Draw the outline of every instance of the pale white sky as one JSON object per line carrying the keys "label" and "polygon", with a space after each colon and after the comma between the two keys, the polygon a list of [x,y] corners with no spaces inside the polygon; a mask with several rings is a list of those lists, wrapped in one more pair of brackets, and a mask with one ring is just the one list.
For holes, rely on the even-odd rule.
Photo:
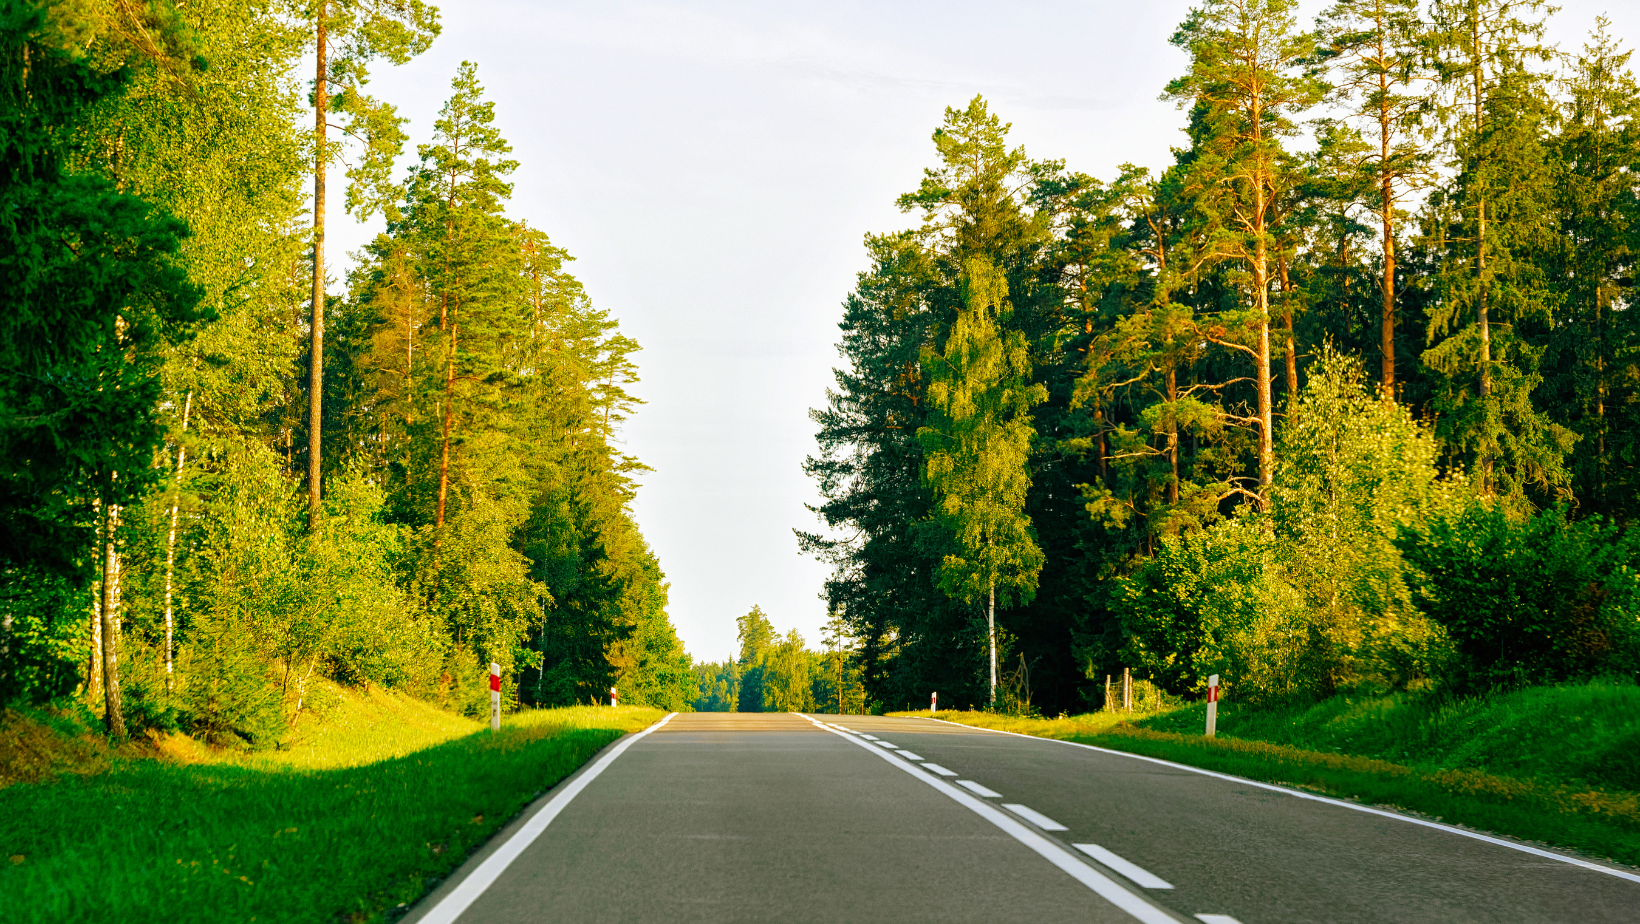
{"label": "pale white sky", "polygon": [[[510,213],[544,230],[578,259],[570,268],[641,346],[638,396],[647,402],[625,429],[626,449],[657,470],[643,478],[635,515],[669,579],[671,621],[696,660],[719,660],[735,652],[735,618],[758,603],[781,632],[795,627],[815,646],[827,614],[819,595],[826,568],[798,554],[792,528],[817,528],[805,505],[818,499],[800,464],[815,448],[808,410],[822,405],[832,380],[841,303],[865,265],[862,236],[912,225],[892,204],[935,160],[929,137],[948,107],[982,93],[1033,157],[1067,159],[1069,168],[1109,179],[1122,162],[1165,167],[1183,115],[1156,97],[1186,61],[1167,41],[1190,4],[1181,0],[1042,2],[570,2],[462,0],[442,3],[444,32],[428,53],[402,68],[380,67],[370,89],[409,117],[412,145],[425,140],[460,60],[474,60],[520,166]],[[1574,50],[1603,9],[1628,45],[1640,42],[1640,14],[1629,0],[1564,0],[1550,36]],[[355,250],[377,230],[347,224],[338,192],[331,204],[331,254]],[[332,257],[331,277],[344,278],[346,263]],[[1307,0],[1306,17],[1326,5]]]}

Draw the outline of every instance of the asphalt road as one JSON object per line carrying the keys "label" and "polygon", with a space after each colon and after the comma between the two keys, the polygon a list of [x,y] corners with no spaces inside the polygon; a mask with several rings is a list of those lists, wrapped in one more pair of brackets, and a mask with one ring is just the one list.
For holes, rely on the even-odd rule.
{"label": "asphalt road", "polygon": [[1622,870],[1472,837],[1453,829],[1366,811],[1295,792],[1098,750],[917,719],[780,715],[683,714],[640,736],[623,738],[535,804],[404,919],[415,924],[499,922],[1116,922],[1238,924],[1464,922],[1593,924],[1640,921],[1640,877]]}

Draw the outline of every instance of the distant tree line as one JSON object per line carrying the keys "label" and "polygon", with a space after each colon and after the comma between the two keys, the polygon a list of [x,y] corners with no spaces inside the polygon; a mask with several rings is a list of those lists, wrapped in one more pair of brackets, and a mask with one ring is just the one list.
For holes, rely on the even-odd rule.
{"label": "distant tree line", "polygon": [[857,714],[867,711],[868,703],[858,670],[839,622],[828,623],[822,651],[810,650],[795,629],[781,637],[760,607],[755,606],[737,621],[740,657],[719,663],[698,662],[694,665],[698,694],[693,707],[700,712],[814,712],[830,714]]}
{"label": "distant tree line", "polygon": [[[406,690],[473,713],[486,707],[488,663],[501,663],[508,704],[581,704],[619,687],[623,701],[686,709],[695,697],[694,673],[666,615],[666,579],[630,514],[640,462],[616,449],[615,432],[633,410],[636,344],[590,301],[547,234],[506,213],[516,168],[473,64],[462,64],[431,136],[408,171],[395,171],[405,120],[365,92],[373,60],[406,61],[438,35],[437,10],[418,1],[322,0],[294,5],[248,0],[204,4],[2,1],[0,7],[0,315],[0,701],[45,701],[81,694],[119,735],[146,727],[181,728],[222,740],[269,744],[305,709],[314,677]],[[386,215],[387,226],[340,287],[327,277],[323,241],[326,170],[341,163],[349,213]]]}
{"label": "distant tree line", "polygon": [[1545,5],[1524,0],[1340,0],[1306,29],[1292,0],[1205,0],[1172,36],[1191,63],[1162,93],[1185,114],[1185,139],[1162,172],[1127,165],[1104,181],[1025,154],[983,98],[948,112],[933,138],[938,160],[898,205],[922,220],[912,229],[867,237],[868,266],[844,303],[837,384],[817,416],[820,451],[806,466],[821,490],[823,532],[799,533],[801,547],[835,567],[825,589],[875,708],[919,707],[935,689],[943,701],[1062,711],[1102,706],[1106,676],[1128,667],[1174,696],[1199,696],[1210,673],[1244,699],[1321,696],[1347,689],[1437,688],[1456,691],[1640,671],[1640,458],[1640,325],[1631,309],[1640,220],[1640,89],[1604,18],[1579,53],[1544,46]]}

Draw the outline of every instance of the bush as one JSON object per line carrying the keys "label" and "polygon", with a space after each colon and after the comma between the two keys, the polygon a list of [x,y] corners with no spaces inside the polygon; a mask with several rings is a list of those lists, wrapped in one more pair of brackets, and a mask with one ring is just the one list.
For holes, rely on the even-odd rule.
{"label": "bush", "polygon": [[1427,614],[1444,627],[1456,650],[1445,679],[1455,693],[1612,675],[1633,679],[1640,670],[1640,537],[1595,518],[1573,522],[1560,507],[1514,523],[1498,507],[1478,502],[1454,515],[1434,518],[1421,528],[1404,530],[1397,543],[1414,571],[1414,593]]}

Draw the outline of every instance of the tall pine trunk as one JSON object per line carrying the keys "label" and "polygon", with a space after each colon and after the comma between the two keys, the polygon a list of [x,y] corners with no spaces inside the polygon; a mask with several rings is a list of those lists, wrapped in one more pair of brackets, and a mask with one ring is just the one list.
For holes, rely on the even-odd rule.
{"label": "tall pine trunk", "polygon": [[316,526],[321,510],[322,394],[325,293],[324,243],[325,233],[327,80],[327,0],[319,0],[316,37],[316,73],[314,93],[315,113],[315,164],[313,214],[314,228],[312,298],[310,325],[310,362],[308,432],[308,523],[310,531]]}
{"label": "tall pine trunk", "polygon": [[[1396,254],[1393,232],[1394,214],[1393,176],[1390,164],[1392,124],[1389,102],[1389,75],[1380,71],[1379,82],[1380,175],[1383,275],[1382,286],[1381,347],[1381,389],[1385,399],[1394,401],[1396,380],[1395,321],[1395,288]],[[1380,23],[1379,34],[1379,59],[1383,60],[1387,53],[1384,46],[1383,29]]]}

